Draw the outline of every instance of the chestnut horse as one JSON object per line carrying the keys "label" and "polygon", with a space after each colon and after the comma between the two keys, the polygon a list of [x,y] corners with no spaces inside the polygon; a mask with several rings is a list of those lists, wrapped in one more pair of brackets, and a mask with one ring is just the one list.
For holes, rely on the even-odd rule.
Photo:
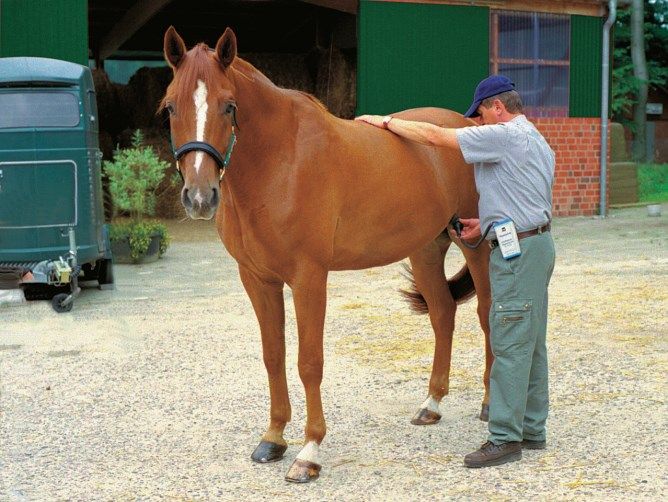
{"label": "chestnut horse", "polygon": [[[326,284],[329,271],[361,269],[389,264],[409,257],[415,286],[413,301],[427,306],[435,336],[435,353],[428,395],[412,422],[427,425],[440,420],[439,403],[448,392],[451,351],[456,304],[477,290],[479,319],[486,336],[486,357],[484,411],[487,404],[491,356],[488,317],[490,302],[487,245],[474,250],[462,248],[467,264],[449,283],[444,276],[444,256],[451,242],[446,229],[453,216],[476,217],[477,198],[472,169],[456,150],[423,146],[366,124],[334,117],[314,97],[301,92],[277,87],[252,65],[237,56],[236,35],[228,27],[213,50],[201,43],[188,51],[180,35],[170,26],[164,37],[164,54],[174,73],[161,106],[170,112],[170,124],[177,165],[184,181],[181,197],[187,214],[194,219],[211,219],[215,213],[218,232],[227,250],[238,263],[240,277],[259,321],[265,365],[268,375],[271,405],[269,425],[251,459],[261,463],[279,460],[288,447],[282,433],[292,415],[286,379],[283,288],[286,283],[292,290],[298,329],[298,370],[305,389],[307,412],[304,445],[285,477],[288,481],[305,482],[317,477],[321,466],[318,452],[326,431],[320,392],[323,369],[323,330],[326,306]],[[397,116],[451,127],[467,126],[473,123],[452,111],[430,108],[401,112]]]}

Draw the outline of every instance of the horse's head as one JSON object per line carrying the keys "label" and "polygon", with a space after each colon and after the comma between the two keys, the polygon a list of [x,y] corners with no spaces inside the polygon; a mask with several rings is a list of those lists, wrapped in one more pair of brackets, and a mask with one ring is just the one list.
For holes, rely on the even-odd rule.
{"label": "horse's head", "polygon": [[164,57],[175,73],[160,107],[169,110],[172,143],[177,161],[177,167],[184,181],[181,199],[188,215],[194,219],[210,219],[214,215],[220,199],[219,184],[235,143],[236,106],[234,85],[228,74],[228,67],[232,64],[237,52],[236,37],[230,28],[226,29],[213,50],[204,44],[199,44],[187,52],[183,39],[171,26],[164,36]]}

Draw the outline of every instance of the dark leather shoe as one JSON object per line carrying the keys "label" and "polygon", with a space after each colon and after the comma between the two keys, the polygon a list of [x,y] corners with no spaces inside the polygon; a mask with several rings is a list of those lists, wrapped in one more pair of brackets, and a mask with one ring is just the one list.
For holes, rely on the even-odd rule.
{"label": "dark leather shoe", "polygon": [[541,450],[546,449],[546,441],[544,440],[534,440],[524,439],[521,443],[521,445],[523,449],[535,450]]}
{"label": "dark leather shoe", "polygon": [[522,459],[522,447],[520,442],[515,442],[503,443],[496,445],[489,441],[480,447],[480,449],[465,456],[464,461],[465,465],[470,468],[477,468],[500,465]]}

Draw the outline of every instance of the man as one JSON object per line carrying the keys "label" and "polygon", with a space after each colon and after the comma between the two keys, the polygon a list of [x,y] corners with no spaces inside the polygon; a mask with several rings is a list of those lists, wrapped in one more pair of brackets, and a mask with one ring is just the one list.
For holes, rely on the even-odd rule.
{"label": "man", "polygon": [[473,103],[464,116],[477,118],[479,126],[451,129],[389,117],[364,115],[355,119],[388,129],[399,136],[425,144],[460,149],[466,162],[474,165],[476,183],[479,194],[479,219],[462,219],[461,238],[467,241],[481,236],[482,229],[490,228],[487,238],[492,249],[490,257],[490,276],[493,300],[490,315],[492,349],[495,357],[490,378],[489,438],[478,450],[465,456],[464,462],[467,467],[483,467],[503,464],[521,459],[523,449],[544,449],[546,445],[545,423],[548,411],[548,376],[546,342],[548,287],[555,260],[554,247],[550,232],[552,189],[555,159],[554,153],[543,137],[522,112],[522,102],[511,81],[504,76],[494,75],[482,80],[475,90]]}

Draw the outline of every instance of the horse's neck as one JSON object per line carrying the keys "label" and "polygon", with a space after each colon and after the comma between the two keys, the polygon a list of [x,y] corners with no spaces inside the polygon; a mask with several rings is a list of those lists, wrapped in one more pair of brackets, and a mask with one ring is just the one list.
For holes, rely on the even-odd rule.
{"label": "horse's neck", "polygon": [[294,151],[296,134],[291,134],[290,128],[297,127],[292,117],[293,111],[288,92],[276,86],[258,70],[248,63],[237,58],[230,69],[235,86],[235,98],[238,106],[237,119],[238,123],[237,142],[228,171],[224,178],[223,199],[227,201],[223,208],[235,207],[234,213],[241,213],[261,202],[257,196],[257,191],[270,184],[275,176],[285,176],[285,170],[281,169],[282,163]]}
{"label": "horse's neck", "polygon": [[232,66],[236,88],[236,97],[239,108],[239,114],[244,123],[248,123],[252,130],[251,134],[262,133],[262,123],[283,119],[288,119],[291,112],[290,100],[284,90],[276,86],[264,75],[249,63],[238,58]]}
{"label": "horse's neck", "polygon": [[242,206],[247,206],[246,202],[261,203],[257,197],[257,191],[266,186],[280,187],[282,182],[278,180],[294,177],[303,165],[304,159],[313,158],[306,150],[315,147],[299,132],[306,122],[323,121],[322,126],[314,126],[320,131],[324,129],[328,113],[299,92],[278,87],[250,64],[241,60],[234,63],[234,72],[235,96],[237,102],[239,130],[237,134],[238,142],[233,154],[229,172],[226,176],[229,196]]}

